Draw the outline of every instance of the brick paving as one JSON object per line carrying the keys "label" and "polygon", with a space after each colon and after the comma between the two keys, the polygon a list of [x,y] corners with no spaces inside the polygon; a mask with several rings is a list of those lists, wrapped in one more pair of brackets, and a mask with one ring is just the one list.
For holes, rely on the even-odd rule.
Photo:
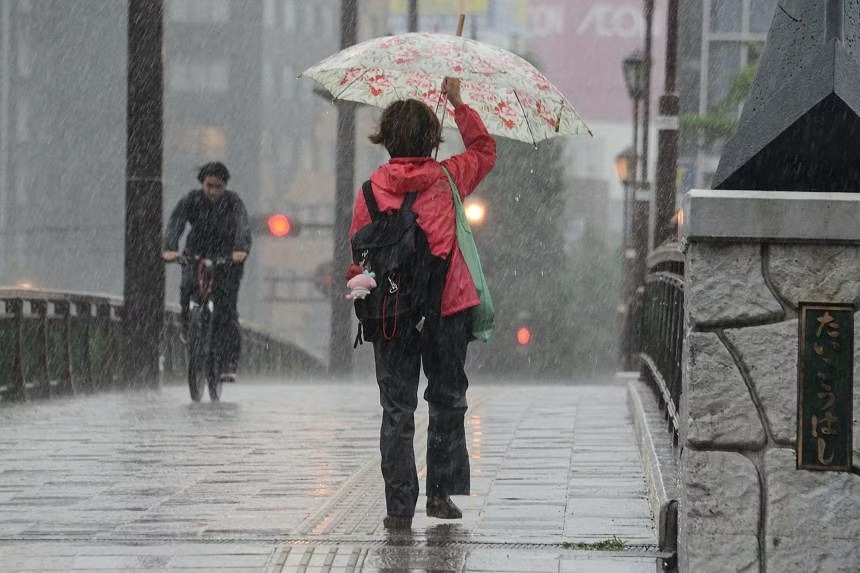
{"label": "brick paving", "polygon": [[[350,384],[320,381],[246,382],[225,388],[224,402],[191,404],[184,386],[167,386],[157,391],[102,394],[1,407],[0,418],[0,571],[186,571],[336,572],[419,571],[640,573],[656,571],[656,540],[643,472],[622,386],[472,382],[467,428],[472,468],[472,496],[455,498],[465,514],[461,521],[447,522],[425,517],[421,497],[411,533],[390,535],[381,526],[385,510],[377,441],[381,414],[375,385],[370,379]],[[417,413],[416,460],[423,461],[427,406],[422,402]],[[616,538],[626,545],[619,551],[590,550],[597,544]]]}

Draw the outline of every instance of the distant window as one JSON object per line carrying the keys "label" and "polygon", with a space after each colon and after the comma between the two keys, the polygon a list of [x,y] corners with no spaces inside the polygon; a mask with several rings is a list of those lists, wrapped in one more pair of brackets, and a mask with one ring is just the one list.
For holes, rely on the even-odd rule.
{"label": "distant window", "polygon": [[167,85],[170,90],[181,92],[203,91],[218,92],[226,92],[229,87],[229,73],[228,63],[224,60],[217,60],[213,61],[182,61],[170,63],[167,67]]}
{"label": "distant window", "polygon": [[[30,202],[30,197],[28,191],[28,187],[29,171],[27,165],[17,165],[15,171],[15,203],[19,205],[28,205]],[[19,236],[23,239],[23,233]]]}
{"label": "distant window", "polygon": [[226,135],[222,127],[199,125],[181,127],[172,133],[172,137],[168,141],[168,152],[180,152],[183,156],[198,157],[226,157],[227,148]]}
{"label": "distant window", "polygon": [[31,76],[33,68],[34,59],[31,44],[30,26],[25,24],[20,27],[18,32],[20,36],[17,47],[16,69],[19,76],[26,78]]}
{"label": "distant window", "polygon": [[291,66],[288,65],[283,68],[282,87],[282,95],[290,96],[295,92],[295,88],[298,82],[297,82],[295,69]]}
{"label": "distant window", "polygon": [[272,97],[274,89],[274,84],[275,82],[273,66],[268,62],[263,64],[262,71],[262,82],[263,92],[266,97]]}
{"label": "distant window", "polygon": [[280,139],[278,147],[278,154],[277,159],[280,164],[292,166],[295,158],[294,156],[295,152],[295,141],[292,139]]}
{"label": "distant window", "polygon": [[306,6],[304,11],[305,19],[305,30],[312,31],[317,30],[317,23],[316,18],[317,12],[316,7]]}
{"label": "distant window", "polygon": [[720,0],[711,2],[711,32],[719,33],[734,32],[740,32],[741,28],[743,9],[742,0]]}
{"label": "distant window", "polygon": [[226,23],[230,17],[230,0],[168,0],[166,4],[166,16],[169,21],[181,23],[206,23],[210,24],[219,23]]}
{"label": "distant window", "polygon": [[331,6],[327,4],[322,4],[319,9],[319,13],[320,29],[322,38],[330,38],[333,34],[334,15]]}
{"label": "distant window", "polygon": [[311,171],[314,165],[313,156],[313,150],[311,142],[305,141],[300,150],[300,154],[301,168],[304,171]]}
{"label": "distant window", "polygon": [[710,61],[708,73],[708,108],[723,101],[728,94],[732,81],[740,71],[741,65],[741,44],[734,42],[712,42],[710,50]]}
{"label": "distant window", "polygon": [[296,28],[296,23],[298,6],[296,0],[284,0],[284,29],[288,31],[294,31]]}
{"label": "distant window", "polygon": [[264,0],[263,7],[263,12],[264,24],[266,28],[273,28],[276,24],[277,17],[276,10],[275,0]]}
{"label": "distant window", "polygon": [[16,135],[16,139],[21,142],[27,142],[30,138],[30,110],[29,99],[23,98],[17,102],[17,110]]}

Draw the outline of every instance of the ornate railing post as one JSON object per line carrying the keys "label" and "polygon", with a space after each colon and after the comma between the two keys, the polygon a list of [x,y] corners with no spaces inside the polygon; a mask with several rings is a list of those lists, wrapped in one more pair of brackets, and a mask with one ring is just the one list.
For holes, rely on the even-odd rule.
{"label": "ornate railing post", "polygon": [[12,316],[13,344],[13,364],[11,376],[12,380],[12,388],[8,399],[16,401],[23,401],[27,398],[24,372],[23,333],[23,300],[19,298],[15,299],[10,299],[6,301],[6,313]]}
{"label": "ornate railing post", "polygon": [[74,327],[72,330],[73,339],[81,340],[76,346],[81,349],[81,362],[76,381],[80,383],[78,387],[83,387],[90,392],[94,390],[94,385],[92,375],[91,329],[93,325],[92,304],[87,301],[78,301],[74,303],[75,316],[78,328],[76,334]]}
{"label": "ornate railing post", "polygon": [[34,346],[38,349],[35,355],[36,362],[33,366],[35,373],[36,386],[35,391],[36,396],[42,398],[46,398],[50,396],[51,391],[50,378],[48,340],[48,323],[47,302],[43,300],[33,299],[29,300],[31,312],[35,317],[35,327],[30,331],[35,333]]}
{"label": "ornate railing post", "polygon": [[684,271],[683,254],[678,243],[666,243],[655,250],[648,259],[648,272],[641,300],[638,338],[643,377],[652,387],[665,414],[668,428],[672,435],[673,441],[677,442],[680,425],[679,414],[679,404],[681,393],[684,305]]}
{"label": "ornate railing post", "polygon": [[[32,397],[43,398],[82,391],[97,391],[115,388],[120,370],[122,300],[81,293],[67,293],[36,290],[0,289],[0,302],[6,310],[0,317],[0,401],[20,401]],[[288,342],[275,339],[252,326],[242,323],[243,348],[242,373],[252,376],[261,374],[276,375],[297,372],[315,375],[326,370],[318,360]],[[179,342],[178,309],[165,313],[163,344],[159,351],[164,360],[165,372],[175,378],[185,379],[186,347]]]}
{"label": "ornate railing post", "polygon": [[57,318],[56,322],[61,322],[60,337],[60,356],[59,383],[57,389],[57,394],[71,394],[75,392],[71,345],[72,344],[71,335],[71,306],[69,302],[65,300],[53,300],[54,312]]}

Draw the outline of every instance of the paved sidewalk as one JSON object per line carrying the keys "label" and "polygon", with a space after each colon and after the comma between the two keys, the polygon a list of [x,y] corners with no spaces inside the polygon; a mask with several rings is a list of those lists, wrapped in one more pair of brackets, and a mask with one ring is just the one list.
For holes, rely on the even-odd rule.
{"label": "paved sidewalk", "polygon": [[[472,383],[467,428],[472,467],[472,496],[455,498],[465,513],[461,522],[445,522],[424,516],[422,496],[411,534],[390,535],[380,526],[385,511],[377,445],[380,411],[375,383],[336,384],[317,381],[270,384],[246,382],[225,388],[225,402],[190,404],[185,387],[173,386],[154,392],[103,394],[0,408],[0,571],[259,571],[263,572],[432,571],[639,573],[656,571],[656,542],[642,469],[622,385],[597,386]],[[422,402],[417,415],[416,458],[423,460],[426,435],[426,405]],[[609,540],[624,542],[621,551],[592,550]]]}

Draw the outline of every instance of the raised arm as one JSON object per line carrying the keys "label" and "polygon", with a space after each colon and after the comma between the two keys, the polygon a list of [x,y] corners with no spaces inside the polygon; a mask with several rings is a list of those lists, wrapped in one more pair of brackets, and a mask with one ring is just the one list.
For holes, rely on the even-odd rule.
{"label": "raised arm", "polygon": [[477,112],[463,102],[460,96],[460,81],[455,79],[446,78],[442,89],[447,93],[449,101],[455,106],[454,119],[457,125],[466,148],[465,152],[454,156],[442,162],[451,174],[459,189],[462,197],[469,196],[495,165],[496,155],[496,144]]}

